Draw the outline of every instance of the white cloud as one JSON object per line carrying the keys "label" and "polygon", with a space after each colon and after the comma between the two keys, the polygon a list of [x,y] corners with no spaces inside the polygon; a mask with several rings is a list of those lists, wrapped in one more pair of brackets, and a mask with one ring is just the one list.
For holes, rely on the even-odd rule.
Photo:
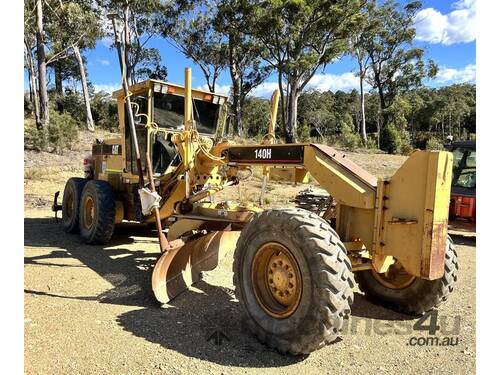
{"label": "white cloud", "polygon": [[[215,93],[225,95],[229,95],[231,87],[231,85],[220,85],[216,83],[215,86]],[[202,85],[195,88],[199,90],[209,91],[208,85],[206,84]]]}
{"label": "white cloud", "polygon": [[476,0],[461,0],[452,4],[453,9],[450,13],[444,14],[433,8],[426,8],[418,12],[415,17],[414,22],[416,29],[416,39],[434,44],[440,43],[447,45],[472,42],[476,39]]}
{"label": "white cloud", "polygon": [[110,65],[110,61],[106,59],[97,59],[97,63],[98,62],[102,65],[108,66]]}
{"label": "white cloud", "polygon": [[105,91],[106,92],[111,93],[115,91],[120,90],[122,87],[121,83],[103,83],[99,84],[93,84],[93,86],[95,90],[95,92]]}
{"label": "white cloud", "polygon": [[272,93],[279,87],[277,82],[264,82],[252,90],[250,91],[249,95],[257,97],[263,97],[267,98],[271,97]]}
{"label": "white cloud", "polygon": [[[312,77],[310,81],[306,87],[306,89],[310,89],[317,90],[322,92],[326,91],[330,91],[335,92],[339,90],[344,91],[350,91],[354,89],[359,89],[359,78],[352,72],[347,72],[339,75],[326,73],[324,74],[317,74]],[[368,89],[366,82],[365,84],[365,89]]]}
{"label": "white cloud", "polygon": [[[314,75],[306,86],[306,90],[316,90],[321,92],[328,91],[335,92],[339,90],[348,92],[354,89],[359,90],[359,79],[353,72],[348,72],[337,75],[326,73],[318,74]],[[264,82],[250,92],[250,95],[260,97],[269,98],[278,87],[278,82]],[[365,81],[365,92],[372,88]]]}
{"label": "white cloud", "polygon": [[476,76],[476,64],[470,64],[461,69],[449,68],[444,67],[440,67],[438,72],[435,78],[436,82],[441,83],[451,84],[456,83],[460,83],[475,82]]}

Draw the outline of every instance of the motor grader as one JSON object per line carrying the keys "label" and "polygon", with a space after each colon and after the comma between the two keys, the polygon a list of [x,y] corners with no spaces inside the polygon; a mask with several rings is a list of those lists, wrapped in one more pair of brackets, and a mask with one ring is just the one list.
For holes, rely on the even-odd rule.
{"label": "motor grader", "polygon": [[[325,145],[307,143],[278,144],[273,134],[278,108],[278,93],[273,94],[268,134],[260,144],[235,144],[226,139],[226,96],[191,88],[191,71],[187,68],[184,86],[153,80],[144,81],[113,93],[118,105],[120,134],[117,138],[96,141],[86,162],[86,178],[71,178],[67,181],[62,202],[62,224],[66,232],[77,233],[89,244],[106,243],[112,237],[115,226],[124,220],[155,224],[159,238],[160,254],[152,274],[152,288],[158,301],[165,304],[201,278],[202,271],[212,270],[226,253],[234,252],[233,271],[236,296],[241,304],[246,325],[260,341],[283,353],[298,354],[309,353],[337,339],[350,313],[356,282],[367,297],[376,302],[408,314],[421,314],[437,306],[451,295],[457,276],[457,256],[447,230],[452,166],[452,154],[442,151],[414,151],[390,179],[378,179],[349,160],[343,153]],[[335,201],[322,217],[301,208],[263,209],[248,202],[233,202],[217,199],[217,193],[240,182],[252,168],[262,168],[266,179],[273,168],[290,171],[295,181],[301,182],[308,173]]]}

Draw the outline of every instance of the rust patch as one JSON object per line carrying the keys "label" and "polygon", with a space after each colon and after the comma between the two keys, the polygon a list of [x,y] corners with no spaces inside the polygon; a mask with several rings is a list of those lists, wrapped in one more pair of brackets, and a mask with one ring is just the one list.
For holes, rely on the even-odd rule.
{"label": "rust patch", "polygon": [[433,226],[430,227],[427,235],[431,242],[430,247],[430,254],[424,254],[422,265],[422,276],[431,280],[437,279],[443,276],[444,270],[445,255],[447,242],[447,227],[448,225],[447,220],[443,222],[435,222]]}

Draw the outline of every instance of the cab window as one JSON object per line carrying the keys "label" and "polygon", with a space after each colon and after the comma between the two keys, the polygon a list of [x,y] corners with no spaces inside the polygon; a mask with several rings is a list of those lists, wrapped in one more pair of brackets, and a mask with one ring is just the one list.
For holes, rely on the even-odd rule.
{"label": "cab window", "polygon": [[[183,128],[184,118],[184,98],[181,96],[170,94],[154,93],[154,115],[153,113],[154,121],[159,127],[180,130]],[[197,129],[200,133],[207,134],[214,134],[216,131],[219,112],[219,105],[200,100],[193,100],[193,116],[196,122]]]}

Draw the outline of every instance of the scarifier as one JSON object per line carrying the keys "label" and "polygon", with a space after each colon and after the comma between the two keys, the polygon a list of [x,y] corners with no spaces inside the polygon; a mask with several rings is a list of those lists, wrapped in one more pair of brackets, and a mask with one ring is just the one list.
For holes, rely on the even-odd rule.
{"label": "scarifier", "polygon": [[[227,96],[191,88],[191,70],[187,68],[184,86],[153,80],[141,82],[113,93],[118,103],[120,137],[95,142],[87,162],[86,178],[70,178],[66,184],[61,207],[55,202],[54,209],[62,208],[62,225],[67,232],[78,232],[90,245],[110,241],[115,225],[125,220],[156,224],[161,252],[152,274],[152,288],[158,301],[165,304],[201,278],[201,272],[214,269],[225,254],[234,251],[234,284],[247,326],[261,341],[283,353],[298,354],[311,352],[337,339],[350,313],[356,281],[366,296],[376,302],[409,314],[421,314],[437,306],[451,295],[457,276],[457,256],[447,231],[452,165],[452,154],[442,151],[415,151],[390,179],[378,179],[347,159],[343,153],[327,146],[315,144],[277,144],[274,136],[279,96],[277,90],[273,96],[269,132],[260,145],[235,145],[225,138],[227,106]],[[309,174],[328,192],[330,205],[322,216],[300,208],[263,210],[247,202],[215,201],[216,194],[228,186],[236,185],[252,167],[264,167],[264,183],[274,169],[289,171],[294,180],[300,182]]]}

